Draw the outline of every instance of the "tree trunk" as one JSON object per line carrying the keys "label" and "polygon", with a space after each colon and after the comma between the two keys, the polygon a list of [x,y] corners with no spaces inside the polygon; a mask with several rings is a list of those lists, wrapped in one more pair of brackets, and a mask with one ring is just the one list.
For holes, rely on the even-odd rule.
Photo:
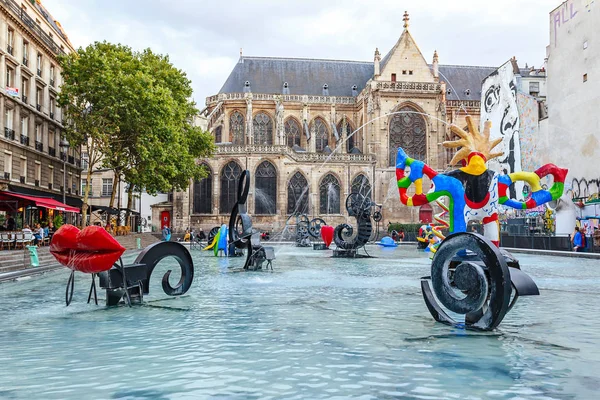
{"label": "tree trunk", "polygon": [[131,226],[131,212],[133,197],[133,185],[130,184],[128,190],[127,204],[126,219],[126,224],[127,226]]}
{"label": "tree trunk", "polygon": [[[111,195],[109,206],[110,208],[114,208],[114,204],[116,196],[117,189],[120,177],[120,175],[118,171],[114,171],[113,185]],[[108,216],[109,223],[112,218],[112,214],[109,214],[109,218]],[[119,225],[119,214],[117,214],[117,225]],[[119,212],[120,214],[120,209]]]}
{"label": "tree trunk", "polygon": [[87,218],[88,204],[91,181],[92,173],[93,166],[91,162],[88,165],[88,169],[86,179],[86,186],[84,192],[83,202],[82,207],[82,228],[85,228],[87,225]]}

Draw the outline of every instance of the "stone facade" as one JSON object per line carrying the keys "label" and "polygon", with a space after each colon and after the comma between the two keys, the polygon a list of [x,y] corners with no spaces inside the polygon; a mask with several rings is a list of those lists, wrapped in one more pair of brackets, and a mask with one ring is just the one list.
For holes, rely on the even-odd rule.
{"label": "stone facade", "polygon": [[[62,110],[56,106],[56,99],[61,82],[61,72],[57,56],[74,50],[62,28],[39,2],[18,2],[5,0],[0,3],[0,125],[4,128],[0,138],[0,168],[5,173],[0,175],[0,189],[46,197],[52,197],[62,202],[64,189],[66,193],[66,203],[80,208],[81,202],[79,195],[81,167],[79,149],[70,147],[65,155],[59,146],[62,130]],[[67,182],[64,188],[63,178]],[[62,170],[66,165],[66,173]]]}
{"label": "stone facade", "polygon": [[[207,229],[227,222],[237,190],[237,181],[228,180],[228,172],[249,169],[252,178],[248,206],[255,226],[272,231],[282,230],[293,211],[306,212],[311,216],[321,216],[329,225],[345,222],[349,219],[344,204],[348,193],[365,189],[375,202],[383,206],[384,225],[390,222],[419,222],[419,210],[401,206],[398,197],[394,166],[396,149],[400,144],[412,156],[423,160],[438,170],[444,170],[451,155],[440,144],[449,138],[449,123],[465,126],[465,115],[479,116],[481,82],[494,68],[439,65],[436,52],[431,65],[425,60],[408,29],[408,15],[405,15],[405,29],[396,44],[384,58],[376,49],[373,62],[247,57],[242,56],[219,94],[207,98],[204,114],[217,145],[215,157],[201,161],[210,172],[209,178],[192,185],[188,191],[174,193],[172,224],[174,231],[180,231],[189,226]],[[305,190],[293,189],[305,179]]]}

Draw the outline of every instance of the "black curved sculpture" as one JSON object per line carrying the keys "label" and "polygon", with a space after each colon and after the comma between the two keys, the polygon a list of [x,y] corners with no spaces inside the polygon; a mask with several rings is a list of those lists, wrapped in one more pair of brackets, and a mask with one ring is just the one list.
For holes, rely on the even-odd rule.
{"label": "black curved sculpture", "polygon": [[464,327],[468,329],[488,331],[496,328],[520,296],[539,295],[539,291],[535,283],[528,275],[521,271],[518,262],[510,253],[500,250],[488,239],[478,234],[461,232],[449,236],[442,242],[433,259],[430,277],[422,278],[421,283],[423,297],[430,312],[436,321],[457,326],[464,325],[448,315],[441,305],[451,311],[465,316]]}
{"label": "black curved sculpture", "polygon": [[351,193],[346,200],[346,208],[350,216],[356,217],[358,229],[357,235],[352,239],[348,239],[353,236],[354,230],[352,226],[346,223],[338,225],[334,231],[334,241],[337,247],[334,251],[333,256],[338,257],[354,258],[359,256],[357,250],[363,247],[369,240],[372,233],[371,210],[373,204],[369,198],[359,193]]}
{"label": "black curved sculpture", "polygon": [[274,251],[272,247],[264,247],[258,242],[253,244],[253,238],[252,219],[247,213],[247,208],[246,204],[250,186],[250,171],[243,171],[238,184],[237,201],[232,210],[229,221],[229,242],[239,249],[247,249],[247,255],[243,270],[255,270],[262,269],[262,264],[267,260],[267,267],[272,265],[271,263],[274,258]]}
{"label": "black curved sculpture", "polygon": [[210,245],[213,241],[215,237],[219,231],[220,227],[218,226],[212,227],[208,234],[207,241],[208,244]]}
{"label": "black curved sculpture", "polygon": [[174,296],[182,295],[188,291],[192,284],[194,275],[193,261],[189,252],[183,245],[177,242],[158,242],[147,247],[141,252],[133,263],[124,265],[120,259],[110,270],[98,273],[100,287],[106,290],[106,306],[117,305],[123,298],[130,307],[133,299],[138,299],[141,303],[144,295],[149,293],[149,283],[153,270],[160,261],[168,257],[173,257],[178,262],[181,269],[181,278],[175,287],[171,286],[169,280],[172,270],[167,271],[162,278],[162,288],[167,295]]}
{"label": "black curved sculpture", "polygon": [[308,247],[311,245],[309,229],[310,227],[310,222],[306,214],[296,215],[296,247]]}

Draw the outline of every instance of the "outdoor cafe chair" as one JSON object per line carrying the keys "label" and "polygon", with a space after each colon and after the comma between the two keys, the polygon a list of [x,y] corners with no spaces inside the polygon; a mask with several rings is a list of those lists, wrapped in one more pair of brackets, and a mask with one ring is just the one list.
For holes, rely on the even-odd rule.
{"label": "outdoor cafe chair", "polygon": [[15,236],[15,248],[18,246],[24,247],[24,234],[22,233],[16,233]]}
{"label": "outdoor cafe chair", "polygon": [[31,245],[34,239],[33,233],[31,232],[25,232],[24,234],[23,243],[23,247],[26,245]]}
{"label": "outdoor cafe chair", "polygon": [[0,237],[1,239],[0,244],[0,248],[3,249],[4,249],[5,244],[9,250],[13,242],[9,233],[2,233]]}

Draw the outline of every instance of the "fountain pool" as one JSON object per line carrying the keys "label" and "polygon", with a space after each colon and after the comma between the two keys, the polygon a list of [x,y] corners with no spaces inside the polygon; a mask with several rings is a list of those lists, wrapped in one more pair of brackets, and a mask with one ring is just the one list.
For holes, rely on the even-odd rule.
{"label": "fountain pool", "polygon": [[536,280],[542,296],[521,298],[496,331],[489,333],[469,332],[434,322],[421,296],[419,277],[429,274],[430,262],[425,254],[408,247],[384,249],[369,245],[368,250],[376,259],[330,259],[331,252],[276,245],[275,272],[233,273],[227,267],[243,266],[244,258],[216,258],[209,252],[192,251],[195,264],[195,281],[188,294],[180,298],[169,298],[160,289],[160,278],[171,262],[165,259],[154,272],[150,293],[143,306],[109,308],[86,304],[89,277],[77,273],[74,301],[67,309],[63,302],[68,269],[25,280],[0,284],[0,399],[73,399],[92,398],[115,399],[318,399],[322,398],[501,399],[553,399],[596,398],[600,385],[600,324],[598,317],[600,269],[596,260],[519,255],[522,268]]}

